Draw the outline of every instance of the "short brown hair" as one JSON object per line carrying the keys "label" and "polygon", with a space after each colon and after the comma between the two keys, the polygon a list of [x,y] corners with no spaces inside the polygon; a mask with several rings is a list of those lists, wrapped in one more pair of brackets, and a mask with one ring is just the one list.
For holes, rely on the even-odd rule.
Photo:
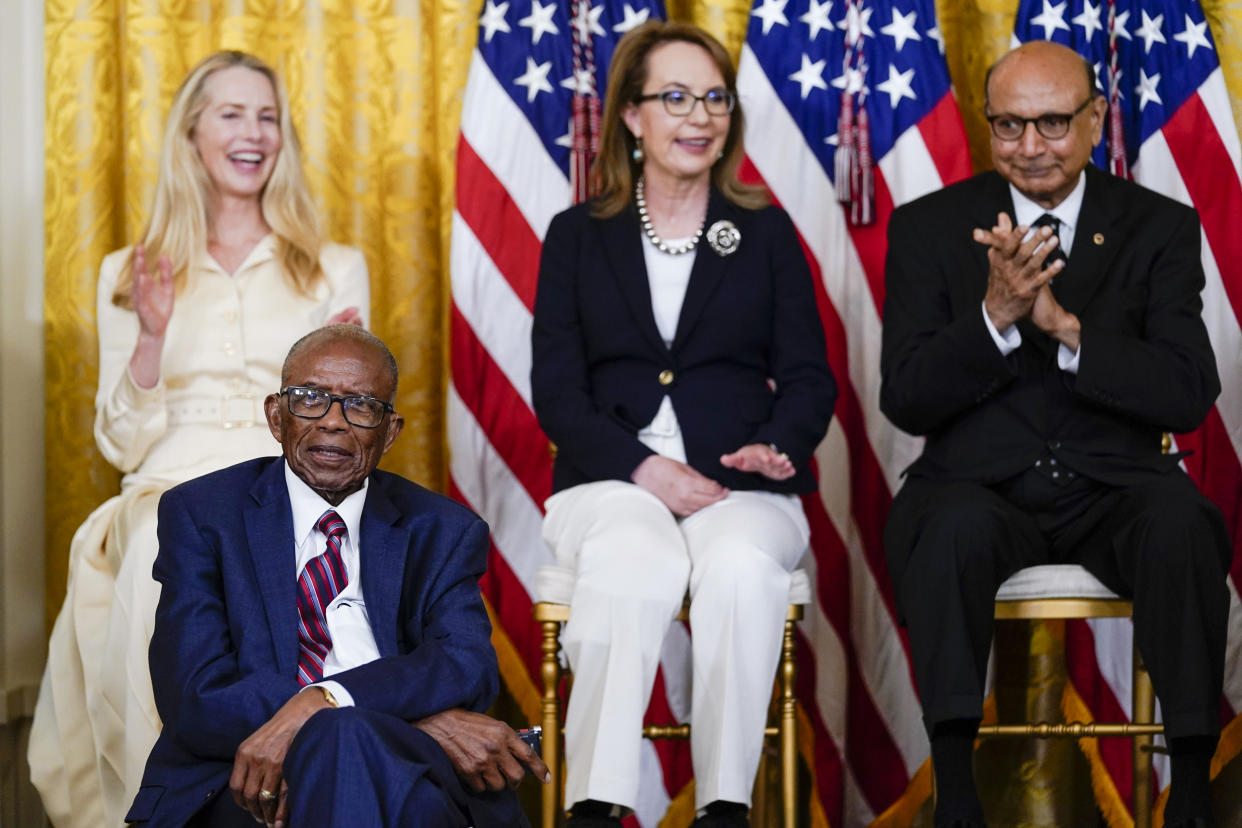
{"label": "short brown hair", "polygon": [[[622,121],[622,109],[641,95],[647,79],[647,57],[654,48],[665,43],[680,41],[699,46],[708,53],[723,77],[727,89],[736,95],[736,72],[726,51],[716,38],[697,26],[680,22],[650,21],[635,28],[621,38],[612,57],[602,122],[599,152],[592,166],[593,215],[606,218],[621,212],[630,202],[635,178],[641,173],[641,164],[631,158],[636,141]],[[764,189],[741,183],[736,176],[744,154],[743,141],[745,122],[741,104],[738,100],[733,110],[721,158],[715,162],[711,170],[712,182],[727,199],[742,206],[757,208],[769,203]]]}

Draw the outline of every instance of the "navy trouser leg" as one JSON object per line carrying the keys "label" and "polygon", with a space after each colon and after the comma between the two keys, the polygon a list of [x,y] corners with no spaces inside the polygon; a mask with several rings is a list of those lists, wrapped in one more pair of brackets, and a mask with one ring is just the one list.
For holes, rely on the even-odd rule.
{"label": "navy trouser leg", "polygon": [[445,769],[452,776],[447,757],[432,738],[395,717],[354,708],[319,711],[306,722],[291,746],[283,767],[289,787],[290,823],[295,826],[398,826],[414,828],[462,828],[470,823],[446,786]]}

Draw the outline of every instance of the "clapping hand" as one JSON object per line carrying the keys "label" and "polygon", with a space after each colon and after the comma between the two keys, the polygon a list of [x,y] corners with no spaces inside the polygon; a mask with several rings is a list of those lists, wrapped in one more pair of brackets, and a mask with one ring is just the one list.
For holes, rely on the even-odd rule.
{"label": "clapping hand", "polygon": [[1001,332],[1020,319],[1028,316],[1036,326],[1074,351],[1079,348],[1081,328],[1080,320],[1061,306],[1051,290],[1051,280],[1064,269],[1065,259],[1059,259],[1044,268],[1044,263],[1059,242],[1049,227],[1041,227],[1028,239],[1022,241],[1029,229],[1021,225],[1013,227],[1007,214],[998,214],[998,223],[990,232],[977,227],[973,233],[975,241],[988,245],[989,273],[984,303],[994,327]]}
{"label": "clapping hand", "polygon": [[139,243],[135,248],[132,265],[133,273],[132,303],[140,324],[140,333],[153,338],[163,338],[173,311],[175,296],[171,263],[167,256],[161,255],[158,262],[158,276],[153,276],[149,271],[144,244]]}
{"label": "clapping hand", "polygon": [[[995,328],[999,331],[1003,331],[1020,319],[1030,316],[1040,293],[1064,267],[1064,260],[1057,260],[1045,268],[1043,263],[1058,243],[1049,227],[1041,227],[1024,241],[1029,228],[1023,225],[1013,226],[1008,215],[1003,212],[998,215],[998,223],[990,231],[976,227],[973,232],[974,241],[989,246],[987,254],[989,263],[988,283],[984,300],[985,308]],[[1049,290],[1047,298],[1052,298]]]}
{"label": "clapping hand", "polygon": [[174,306],[175,294],[171,264],[167,256],[160,256],[158,264],[158,276],[153,276],[148,267],[145,246],[139,243],[135,248],[132,262],[133,280],[131,299],[139,326],[139,333],[129,365],[131,375],[138,386],[145,389],[153,388],[159,381],[164,339]]}
{"label": "clapping hand", "polygon": [[350,306],[336,313],[325,322],[325,326],[337,324],[350,324],[362,327],[365,325],[358,306]]}

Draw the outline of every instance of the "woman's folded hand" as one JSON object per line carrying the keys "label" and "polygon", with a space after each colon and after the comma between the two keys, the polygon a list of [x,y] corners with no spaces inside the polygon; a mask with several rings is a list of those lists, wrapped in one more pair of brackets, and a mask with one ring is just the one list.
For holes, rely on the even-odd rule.
{"label": "woman's folded hand", "polygon": [[651,455],[639,464],[631,476],[634,483],[654,494],[675,514],[684,517],[724,498],[730,493],[728,489],[685,464],[660,455]]}

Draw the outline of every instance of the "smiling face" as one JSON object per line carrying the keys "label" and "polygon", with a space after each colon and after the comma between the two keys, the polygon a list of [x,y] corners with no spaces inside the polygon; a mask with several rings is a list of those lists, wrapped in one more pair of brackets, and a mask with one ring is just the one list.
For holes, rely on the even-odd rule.
{"label": "smiling face", "polygon": [[[649,101],[628,104],[622,112],[623,121],[634,136],[642,139],[645,157],[644,174],[684,180],[706,179],[724,147],[731,121],[731,115],[708,115],[702,101],[697,102],[688,116],[669,115],[659,98]],[[709,53],[698,45],[683,41],[670,41],[651,49],[646,58],[646,79],[642,89],[643,96],[671,90],[680,90],[701,97],[710,89],[725,89],[725,80]]]}
{"label": "smiling face", "polygon": [[192,140],[216,193],[221,196],[257,199],[271,174],[282,146],[280,119],[275,92],[269,79],[258,71],[242,66],[234,66],[211,73],[204,82],[205,105],[193,129]]}
{"label": "smiling face", "polygon": [[1089,97],[1092,102],[1072,118],[1066,135],[1056,140],[1044,138],[1033,123],[1026,124],[1023,134],[1017,140],[1005,141],[991,135],[993,161],[997,171],[1027,197],[1046,208],[1056,207],[1074,188],[1080,174],[1090,160],[1092,150],[1101,138],[1108,103],[1089,85],[1081,57],[1068,48],[1044,41],[1033,41],[1013,51],[997,64],[988,83],[987,110],[990,115],[1005,114],[1032,119],[1047,113],[1071,114]]}
{"label": "smiling face", "polygon": [[[265,399],[265,412],[271,433],[282,445],[286,462],[297,475],[330,504],[337,505],[348,495],[358,490],[403,429],[403,418],[397,413],[388,413],[377,427],[367,429],[346,422],[340,403],[334,402],[322,419],[306,419],[290,414],[285,396],[272,394]],[[395,387],[382,355],[376,348],[364,342],[340,339],[330,339],[301,351],[286,367],[285,385],[318,388],[339,396],[364,395],[391,402]]]}

